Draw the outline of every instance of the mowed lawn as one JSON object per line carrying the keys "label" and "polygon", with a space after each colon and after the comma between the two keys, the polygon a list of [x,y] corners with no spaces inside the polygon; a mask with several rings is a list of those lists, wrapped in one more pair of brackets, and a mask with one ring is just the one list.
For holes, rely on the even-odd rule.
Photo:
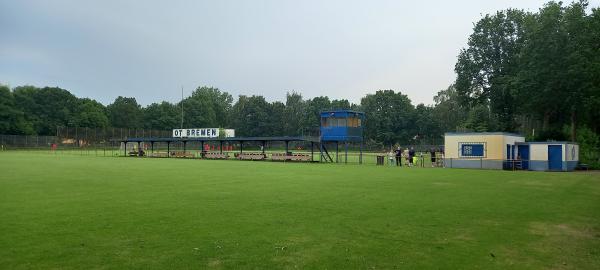
{"label": "mowed lawn", "polygon": [[0,152],[0,269],[348,269],[598,269],[600,265],[600,173],[553,173],[386,167],[351,165],[314,164],[79,156],[56,156],[46,153]]}

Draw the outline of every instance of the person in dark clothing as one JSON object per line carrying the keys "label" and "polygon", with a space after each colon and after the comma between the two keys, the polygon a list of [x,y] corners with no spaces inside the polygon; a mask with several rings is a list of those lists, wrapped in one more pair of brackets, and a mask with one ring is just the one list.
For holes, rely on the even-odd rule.
{"label": "person in dark clothing", "polygon": [[414,147],[411,147],[409,151],[409,166],[413,166],[413,157],[415,156],[415,152]]}
{"label": "person in dark clothing", "polygon": [[395,154],[396,166],[402,166],[402,151],[401,147],[397,147],[396,151],[395,149]]}
{"label": "person in dark clothing", "polygon": [[433,148],[431,148],[430,152],[431,166],[434,167],[435,167],[436,163],[436,150]]}

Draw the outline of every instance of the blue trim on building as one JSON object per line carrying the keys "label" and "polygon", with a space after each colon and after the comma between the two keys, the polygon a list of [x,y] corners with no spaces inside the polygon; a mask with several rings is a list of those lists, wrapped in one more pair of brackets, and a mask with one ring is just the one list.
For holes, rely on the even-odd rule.
{"label": "blue trim on building", "polygon": [[577,166],[579,162],[577,161],[564,161],[563,168],[566,168],[566,171],[574,171]]}
{"label": "blue trim on building", "polygon": [[445,159],[445,167],[450,168],[456,168],[479,169],[496,169],[501,170],[503,167],[503,162],[499,160],[472,159]]}
{"label": "blue trim on building", "polygon": [[536,171],[547,171],[548,169],[548,161],[546,160],[530,160],[529,163],[529,170]]}

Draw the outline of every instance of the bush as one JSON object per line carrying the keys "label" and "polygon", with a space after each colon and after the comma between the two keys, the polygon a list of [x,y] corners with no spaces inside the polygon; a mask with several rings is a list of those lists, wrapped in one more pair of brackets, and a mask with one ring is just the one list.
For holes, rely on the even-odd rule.
{"label": "bush", "polygon": [[580,148],[580,162],[587,164],[594,169],[600,169],[600,136],[587,127],[582,127],[577,130],[577,142]]}

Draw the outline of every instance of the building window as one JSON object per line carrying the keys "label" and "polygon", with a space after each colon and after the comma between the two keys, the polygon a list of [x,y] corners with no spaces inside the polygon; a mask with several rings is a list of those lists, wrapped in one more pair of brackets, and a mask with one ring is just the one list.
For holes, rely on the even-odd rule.
{"label": "building window", "polygon": [[460,143],[460,149],[459,147],[460,156],[463,157],[485,157],[485,143]]}

